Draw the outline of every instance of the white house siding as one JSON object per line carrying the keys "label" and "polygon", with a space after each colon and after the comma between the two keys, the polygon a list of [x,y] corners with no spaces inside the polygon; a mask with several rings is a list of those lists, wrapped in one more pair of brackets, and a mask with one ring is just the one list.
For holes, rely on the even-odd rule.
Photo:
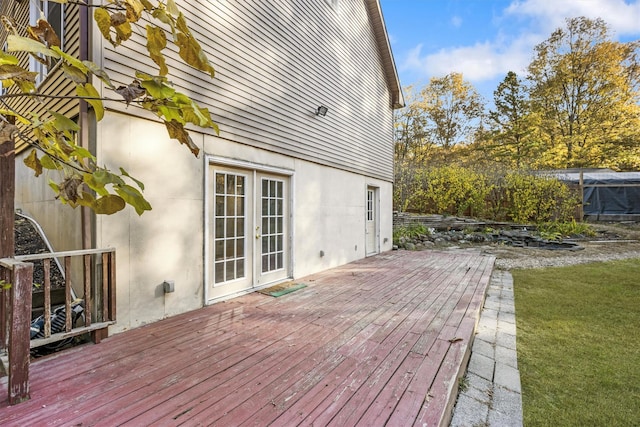
{"label": "white house siding", "polygon": [[[334,8],[331,2],[311,0],[236,1],[180,1],[191,28],[216,69],[216,75],[213,80],[203,73],[170,59],[169,64],[179,70],[170,80],[211,111],[214,119],[220,125],[222,138],[325,165],[360,173],[391,182],[393,178],[392,118],[390,94],[364,0],[340,0]],[[156,72],[148,60],[138,53],[144,50],[142,38],[130,47],[119,47],[116,52],[105,42],[105,67],[120,83],[127,83],[123,73],[133,68],[152,73]],[[329,107],[327,117],[319,118],[313,115],[319,104]],[[111,105],[130,114],[137,114],[136,108]]]}
{"label": "white house siding", "polygon": [[[206,242],[204,209],[205,201],[206,172],[210,165],[206,154],[197,159],[184,147],[167,137],[164,126],[150,121],[116,113],[108,113],[99,126],[98,137],[101,142],[98,156],[105,162],[120,165],[146,183],[145,195],[154,208],[140,217],[131,209],[109,216],[98,216],[97,221],[97,246],[117,248],[117,303],[118,323],[110,332],[116,332],[200,307],[205,303],[203,279],[208,261],[203,256]],[[382,205],[380,234],[382,251],[391,250],[392,219],[391,210],[392,186],[389,182],[248,146],[196,132],[191,135],[205,153],[211,154],[223,164],[241,164],[247,167],[286,171],[292,181],[291,216],[292,246],[290,276],[296,278],[365,257],[364,219],[366,187],[378,186]],[[165,280],[175,280],[175,292],[164,295],[161,284]]]}

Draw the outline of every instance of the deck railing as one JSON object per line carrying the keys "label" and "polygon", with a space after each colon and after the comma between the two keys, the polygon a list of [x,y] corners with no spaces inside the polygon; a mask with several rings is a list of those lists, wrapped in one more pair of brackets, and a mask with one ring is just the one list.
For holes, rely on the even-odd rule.
{"label": "deck railing", "polygon": [[[115,249],[92,249],[84,250],[18,256],[11,258],[0,259],[0,283],[2,287],[0,294],[0,351],[8,355],[9,404],[17,403],[29,399],[28,369],[31,349],[88,333],[96,343],[106,336],[108,326],[116,321],[116,314]],[[32,339],[30,335],[32,318],[33,263],[28,261],[42,261],[43,277],[42,289],[44,298],[42,332]],[[51,260],[62,260],[65,295],[63,312],[61,308],[57,311],[65,316],[54,317],[57,328],[52,328],[52,316],[53,310],[51,296]],[[82,293],[81,301],[74,301],[72,270],[81,271],[81,283],[77,284]],[[77,304],[82,304],[83,310],[79,321],[74,322],[73,309]],[[63,317],[64,326],[60,323]]]}

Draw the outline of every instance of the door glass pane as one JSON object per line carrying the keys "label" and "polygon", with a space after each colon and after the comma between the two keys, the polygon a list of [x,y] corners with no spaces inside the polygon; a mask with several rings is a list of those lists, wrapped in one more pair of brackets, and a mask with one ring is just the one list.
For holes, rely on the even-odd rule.
{"label": "door glass pane", "polygon": [[226,250],[225,254],[227,259],[231,258],[235,258],[235,249],[236,245],[234,240],[230,239],[226,240]]}
{"label": "door glass pane", "polygon": [[241,238],[239,238],[236,243],[236,256],[239,258],[243,258],[244,256],[244,245],[245,239]]}
{"label": "door glass pane", "polygon": [[234,196],[227,196],[226,201],[226,214],[228,217],[232,217],[235,215],[235,211],[236,197]]}
{"label": "door glass pane", "polygon": [[216,196],[215,201],[216,204],[215,209],[215,215],[218,216],[224,216],[225,208],[224,200],[224,196]]}
{"label": "door glass pane", "polygon": [[236,194],[235,182],[235,175],[231,174],[227,174],[227,186],[226,193],[229,194]]}
{"label": "door glass pane", "polygon": [[224,188],[225,179],[225,175],[223,174],[216,174],[216,183],[215,190],[217,194],[225,194]]}
{"label": "door glass pane", "polygon": [[235,219],[233,218],[227,218],[226,223],[226,237],[229,238],[233,238],[236,236],[235,231]]}
{"label": "door glass pane", "polygon": [[226,281],[232,280],[236,278],[235,271],[235,267],[236,261],[227,261],[226,264]]}
{"label": "door glass pane", "polygon": [[224,281],[224,262],[216,262],[215,265],[215,283],[220,283]]}
{"label": "door glass pane", "polygon": [[216,261],[219,261],[224,259],[224,240],[220,239],[221,240],[216,240],[215,243],[214,257]]}
{"label": "door glass pane", "polygon": [[273,271],[284,268],[283,262],[284,258],[284,184],[283,180],[263,178],[261,184],[262,191],[260,203],[261,203],[262,221],[262,244],[261,271],[264,273]]}
{"label": "door glass pane", "polygon": [[225,222],[224,218],[216,218],[215,221],[215,235],[219,237],[225,236],[224,235],[224,222]]}
{"label": "door glass pane", "polygon": [[214,180],[214,199],[215,203],[214,214],[214,242],[213,255],[215,263],[214,268],[214,283],[222,283],[245,277],[246,266],[245,247],[245,222],[246,180],[244,176],[225,172],[216,172]]}

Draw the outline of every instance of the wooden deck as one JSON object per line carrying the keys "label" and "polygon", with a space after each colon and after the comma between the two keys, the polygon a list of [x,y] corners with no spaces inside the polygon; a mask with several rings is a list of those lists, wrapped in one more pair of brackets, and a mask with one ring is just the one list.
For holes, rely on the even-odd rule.
{"label": "wooden deck", "polygon": [[0,426],[70,425],[77,426],[168,426],[179,425],[256,426],[330,425],[335,426],[432,426],[448,424],[452,402],[457,391],[457,377],[462,374],[495,258],[468,253],[398,251],[375,256],[299,280],[309,286],[278,298],[253,293],[110,337],[95,345],[88,345],[33,362],[31,366],[31,401],[9,407],[6,401],[6,377],[0,380],[4,398],[0,406]]}

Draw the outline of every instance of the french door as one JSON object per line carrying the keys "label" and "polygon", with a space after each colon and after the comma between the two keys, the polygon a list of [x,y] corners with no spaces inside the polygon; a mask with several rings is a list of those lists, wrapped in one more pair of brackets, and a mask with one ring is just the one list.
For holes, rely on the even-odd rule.
{"label": "french door", "polygon": [[215,166],[210,166],[208,218],[208,279],[206,295],[209,301],[247,291],[265,284],[287,278],[289,274],[290,244],[289,233],[289,177],[269,174],[251,170],[245,170]]}

